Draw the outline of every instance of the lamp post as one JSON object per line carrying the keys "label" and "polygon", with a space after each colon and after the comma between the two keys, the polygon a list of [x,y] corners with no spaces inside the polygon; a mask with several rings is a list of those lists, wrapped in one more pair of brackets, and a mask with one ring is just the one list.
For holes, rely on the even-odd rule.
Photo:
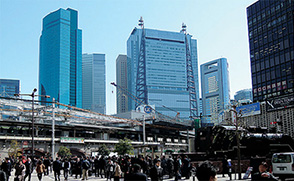
{"label": "lamp post", "polygon": [[28,96],[32,97],[32,159],[34,156],[34,147],[35,149],[34,142],[34,98],[37,96],[41,97],[50,98],[50,96],[46,95],[38,95],[34,94],[38,91],[36,90],[38,89],[34,88],[32,93],[30,94],[14,94],[14,96]]}

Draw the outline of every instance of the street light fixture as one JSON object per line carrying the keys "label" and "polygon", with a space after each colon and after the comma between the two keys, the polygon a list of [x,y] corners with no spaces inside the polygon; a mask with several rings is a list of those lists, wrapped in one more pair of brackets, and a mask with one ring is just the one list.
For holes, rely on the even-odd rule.
{"label": "street light fixture", "polygon": [[46,95],[36,95],[35,93],[37,92],[37,88],[34,88],[32,93],[30,94],[15,94],[13,95],[18,97],[21,96],[28,96],[32,97],[32,158],[34,158],[34,99],[36,96],[41,97],[50,98],[50,96]]}

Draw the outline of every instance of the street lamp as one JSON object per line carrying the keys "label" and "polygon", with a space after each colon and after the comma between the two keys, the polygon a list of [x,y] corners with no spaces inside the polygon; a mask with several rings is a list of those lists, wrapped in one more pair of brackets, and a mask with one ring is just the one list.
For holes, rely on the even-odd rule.
{"label": "street lamp", "polygon": [[34,156],[34,98],[37,96],[41,97],[50,98],[50,96],[46,95],[38,95],[34,94],[38,91],[36,90],[38,89],[34,88],[32,93],[30,94],[14,94],[14,96],[28,96],[32,97],[32,159]]}

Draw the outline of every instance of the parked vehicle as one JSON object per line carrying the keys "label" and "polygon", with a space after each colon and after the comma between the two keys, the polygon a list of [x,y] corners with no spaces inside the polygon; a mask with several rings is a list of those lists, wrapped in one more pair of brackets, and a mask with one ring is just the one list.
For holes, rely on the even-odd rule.
{"label": "parked vehicle", "polygon": [[287,153],[274,153],[272,157],[272,170],[274,175],[279,177],[282,181],[283,180],[286,178],[294,178],[294,152],[289,152]]}

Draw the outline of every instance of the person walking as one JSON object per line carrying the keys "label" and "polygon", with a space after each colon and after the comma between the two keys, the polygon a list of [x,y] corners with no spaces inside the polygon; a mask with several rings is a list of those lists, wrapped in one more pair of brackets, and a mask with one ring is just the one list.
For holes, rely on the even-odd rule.
{"label": "person walking", "polygon": [[42,180],[42,176],[45,171],[45,166],[41,160],[40,159],[37,163],[37,164],[36,168],[37,176],[39,180],[40,181]]}
{"label": "person walking", "polygon": [[49,170],[50,162],[49,158],[45,157],[44,160],[43,165],[44,163],[45,167],[44,175],[49,175]]}
{"label": "person walking", "polygon": [[118,164],[118,160],[115,160],[114,163],[114,181],[119,181],[122,173],[120,165]]}
{"label": "person walking", "polygon": [[27,177],[28,179],[28,181],[31,181],[31,174],[33,171],[33,164],[30,158],[28,158],[25,164],[25,166],[26,170],[24,179],[25,181]]}
{"label": "person walking", "polygon": [[9,181],[9,177],[11,176],[11,171],[12,165],[9,158],[7,158],[9,157],[5,158],[5,162],[2,163],[1,168],[5,174],[6,176],[7,181]]}
{"label": "person walking", "polygon": [[90,167],[90,163],[89,162],[85,157],[82,163],[82,176],[83,174],[82,180],[86,180],[84,179],[88,180],[88,176],[87,172]]}
{"label": "person walking", "polygon": [[68,179],[69,171],[71,167],[71,165],[68,159],[66,158],[62,164],[62,167],[64,171],[64,179],[67,180]]}
{"label": "person walking", "polygon": [[18,160],[20,161],[16,164],[15,169],[15,180],[22,181],[24,181],[25,170],[26,170],[24,165],[22,161],[23,160]]}
{"label": "person walking", "polygon": [[151,168],[150,173],[150,175],[151,181],[162,181],[163,179],[163,170],[161,166],[161,160],[159,159],[156,161],[154,161],[155,165]]}
{"label": "person walking", "polygon": [[134,164],[132,168],[132,173],[124,180],[127,181],[147,181],[148,179],[146,174],[142,173],[141,172],[141,166],[138,164]]}
{"label": "person walking", "polygon": [[60,161],[60,157],[57,157],[55,161],[53,163],[53,169],[54,173],[55,181],[58,181],[56,180],[60,181],[60,174],[61,166],[62,166]]}

